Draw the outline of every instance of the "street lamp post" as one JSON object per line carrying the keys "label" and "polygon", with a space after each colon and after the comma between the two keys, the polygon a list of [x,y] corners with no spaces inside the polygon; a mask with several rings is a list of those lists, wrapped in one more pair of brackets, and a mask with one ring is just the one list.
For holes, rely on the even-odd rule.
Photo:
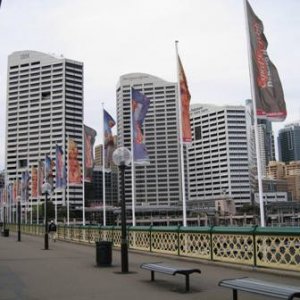
{"label": "street lamp post", "polygon": [[21,199],[22,198],[18,197],[17,207],[18,223],[18,240],[20,243],[21,239]]}
{"label": "street lamp post", "polygon": [[128,273],[128,243],[126,225],[126,214],[125,191],[125,171],[126,167],[130,165],[131,161],[131,155],[130,151],[126,148],[125,147],[121,147],[116,149],[113,153],[113,162],[118,166],[121,173],[122,198],[121,199],[121,272],[124,273]]}
{"label": "street lamp post", "polygon": [[44,242],[44,250],[48,250],[49,249],[49,245],[48,228],[48,217],[47,208],[48,198],[48,194],[51,193],[51,186],[48,182],[44,183],[42,187],[42,190],[45,194],[45,205],[44,209],[45,219],[45,225]]}

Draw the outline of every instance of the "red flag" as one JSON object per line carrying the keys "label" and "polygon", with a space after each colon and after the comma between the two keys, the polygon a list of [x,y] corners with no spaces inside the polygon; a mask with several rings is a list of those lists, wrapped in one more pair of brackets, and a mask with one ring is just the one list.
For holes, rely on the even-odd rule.
{"label": "red flag", "polygon": [[192,142],[192,137],[190,121],[190,100],[191,96],[189,91],[187,82],[185,74],[179,55],[178,54],[179,75],[180,92],[181,106],[181,111],[182,133],[182,140],[184,143],[188,143]]}
{"label": "red flag", "polygon": [[251,49],[253,70],[253,82],[255,91],[257,118],[267,118],[271,121],[284,121],[287,115],[286,106],[281,82],[276,68],[269,58],[267,52],[268,43],[264,33],[264,29],[262,21],[256,16],[249,3],[246,0],[247,10],[247,16],[249,28],[249,32]]}
{"label": "red flag", "polygon": [[76,142],[71,139],[69,139],[68,144],[68,181],[70,185],[79,184],[81,184],[82,180],[81,166],[80,165],[78,158],[78,150]]}
{"label": "red flag", "polygon": [[97,134],[95,130],[85,125],[84,126],[84,172],[84,181],[88,182],[92,182],[93,169],[94,165],[94,155],[93,149],[95,141],[95,138]]}

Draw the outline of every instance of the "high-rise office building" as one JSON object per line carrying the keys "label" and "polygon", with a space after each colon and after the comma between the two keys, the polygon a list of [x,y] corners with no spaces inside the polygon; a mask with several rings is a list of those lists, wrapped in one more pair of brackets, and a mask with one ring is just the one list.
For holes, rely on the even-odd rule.
{"label": "high-rise office building", "polygon": [[[272,127],[272,122],[266,119],[257,119],[257,128],[259,143],[260,158],[261,168],[261,173],[262,177],[266,177],[267,173],[267,167],[270,161],[275,161],[275,148],[274,137]],[[254,121],[253,110],[252,99],[246,100],[247,126],[249,145],[249,153],[250,165],[252,165],[251,171],[254,171],[254,177],[258,176],[257,175],[257,170],[256,151],[255,144]]]}
{"label": "high-rise office building", "polygon": [[[157,77],[141,73],[134,73],[121,76],[117,86],[117,116],[118,146],[124,146],[131,149],[131,118],[130,114],[131,92],[131,86],[140,91],[150,99],[150,105],[143,126],[144,141],[150,158],[150,164],[146,166],[135,165],[135,192],[136,206],[145,207],[149,206],[164,207],[176,206],[181,205],[181,187],[179,140],[177,126],[177,107],[176,103],[177,95],[177,84],[165,81]],[[125,186],[127,206],[131,204],[132,187],[131,170],[129,167],[126,171]]]}
{"label": "high-rise office building", "polygon": [[[8,58],[7,106],[6,129],[6,166],[8,182],[12,182],[17,178],[21,178],[22,172],[28,171],[31,176],[32,166],[37,167],[39,159],[44,161],[46,153],[54,161],[56,144],[63,147],[65,163],[67,150],[68,138],[73,139],[77,144],[79,152],[78,158],[82,168],[83,116],[83,64],[76,61],[35,51],[19,51],[11,54]],[[69,196],[70,209],[80,208],[82,204],[82,184],[67,187],[67,191],[55,191],[53,197],[59,204]],[[35,203],[39,199],[31,197],[31,186],[29,182],[29,203]]]}
{"label": "high-rise office building", "polygon": [[292,123],[287,125],[282,129],[279,131],[278,140],[278,147],[279,157],[280,161],[287,162],[295,161],[300,160],[300,122],[295,122],[297,123]]}
{"label": "high-rise office building", "polygon": [[222,106],[199,104],[195,104],[191,106],[191,122],[193,137],[193,141],[191,145],[188,149],[189,191],[189,197],[190,205],[211,201],[213,206],[215,200],[225,199],[234,201],[236,208],[250,202],[251,197],[250,188],[248,147],[246,121],[246,114],[244,106]]}

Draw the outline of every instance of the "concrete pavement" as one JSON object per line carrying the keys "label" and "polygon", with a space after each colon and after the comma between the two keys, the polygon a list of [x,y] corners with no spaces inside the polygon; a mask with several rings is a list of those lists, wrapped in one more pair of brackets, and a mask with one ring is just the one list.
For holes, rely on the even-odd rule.
{"label": "concrete pavement", "polygon": [[[0,236],[0,300],[7,300],[86,300],[93,299],[114,300],[118,299],[125,300],[141,299],[146,300],[176,300],[183,299],[187,300],[202,299],[207,300],[226,299],[232,299],[232,291],[218,286],[218,282],[223,278],[252,277],[300,286],[300,277],[290,277],[285,273],[271,274],[253,271],[245,268],[232,268],[224,265],[207,263],[200,260],[183,259],[179,257],[174,259],[167,256],[150,255],[139,252],[129,252],[129,274],[121,274],[120,251],[113,250],[113,267],[96,267],[95,254],[95,247],[58,241],[56,243],[50,242],[49,250],[43,250],[44,246],[43,238],[35,236],[22,235],[22,242],[17,242],[17,235],[11,232],[10,237]],[[139,268],[140,264],[144,262],[156,262],[161,261],[167,264],[178,266],[197,268],[201,268],[202,274],[191,274],[190,279],[191,293],[185,293],[185,277],[180,275],[172,276],[161,274],[156,274],[156,282],[150,282],[150,272]],[[266,299],[272,299],[261,296],[245,293],[240,293],[239,300]]]}

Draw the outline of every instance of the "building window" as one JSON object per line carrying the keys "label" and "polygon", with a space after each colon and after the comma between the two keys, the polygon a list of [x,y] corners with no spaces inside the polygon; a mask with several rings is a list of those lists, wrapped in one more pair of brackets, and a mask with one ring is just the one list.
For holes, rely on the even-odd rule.
{"label": "building window", "polygon": [[197,126],[196,128],[195,126],[195,140],[199,140],[202,139],[202,135],[201,126]]}

